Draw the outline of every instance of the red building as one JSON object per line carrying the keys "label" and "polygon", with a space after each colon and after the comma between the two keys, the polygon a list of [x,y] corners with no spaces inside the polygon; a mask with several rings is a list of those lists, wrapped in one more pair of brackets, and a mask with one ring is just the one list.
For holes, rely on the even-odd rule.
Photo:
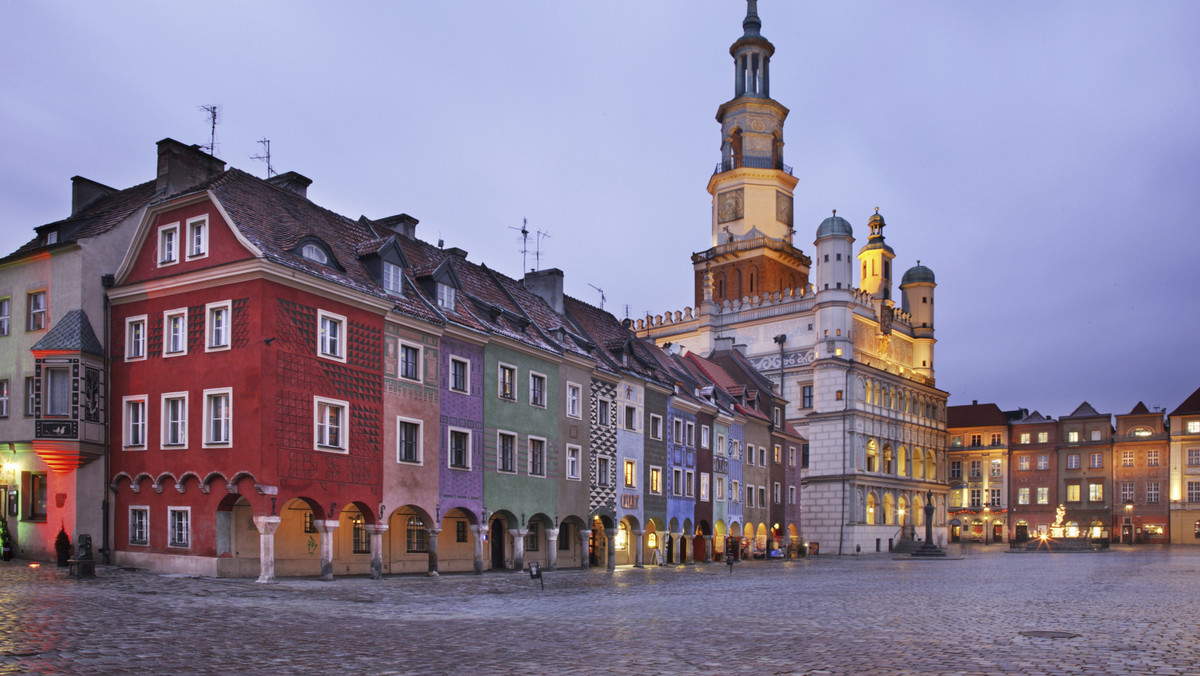
{"label": "red building", "polygon": [[1170,541],[1169,522],[1169,437],[1163,413],[1151,412],[1141,401],[1127,415],[1116,415],[1116,432],[1113,438],[1113,460],[1112,464],[1114,497],[1112,519],[1112,540],[1127,544],[1165,544]]}
{"label": "red building", "polygon": [[1013,422],[1010,428],[1011,452],[1009,503],[1012,507],[1009,519],[1012,529],[1009,537],[1018,542],[1034,537],[1039,533],[1047,533],[1058,517],[1057,510],[1061,500],[1058,485],[1058,462],[1057,457],[1058,423],[1052,418],[1048,418],[1035,411],[1021,420]]}

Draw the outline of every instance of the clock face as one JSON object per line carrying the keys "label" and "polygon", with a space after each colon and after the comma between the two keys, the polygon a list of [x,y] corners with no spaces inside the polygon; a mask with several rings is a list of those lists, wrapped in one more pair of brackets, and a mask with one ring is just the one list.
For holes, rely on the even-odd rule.
{"label": "clock face", "polygon": [[723,223],[736,220],[743,217],[743,188],[738,188],[718,194],[718,203],[717,207],[718,215],[718,222]]}
{"label": "clock face", "polygon": [[789,226],[793,224],[793,197],[781,192],[777,192],[777,220]]}

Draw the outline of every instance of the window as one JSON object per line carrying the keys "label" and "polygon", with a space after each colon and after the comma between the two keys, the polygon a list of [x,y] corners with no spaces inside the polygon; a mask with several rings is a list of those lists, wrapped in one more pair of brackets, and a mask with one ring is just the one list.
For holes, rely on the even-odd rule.
{"label": "window", "polygon": [[162,433],[161,442],[163,446],[186,446],[187,420],[187,392],[162,394]]}
{"label": "window", "polygon": [[145,447],[146,443],[146,397],[142,395],[137,397],[124,397],[123,406],[125,416],[124,433],[124,447],[129,448]]}
{"label": "window", "polygon": [[694,497],[695,489],[695,472],[691,470],[685,471],[685,485],[684,492],[686,497]]}
{"label": "window", "polygon": [[685,425],[685,438],[687,446],[695,446],[695,425],[691,422],[687,422]]}
{"label": "window", "polygon": [[127,318],[125,333],[126,340],[125,353],[125,361],[146,359],[146,315],[140,316]]}
{"label": "window", "polygon": [[1104,498],[1103,483],[1089,483],[1089,501],[1094,502],[1102,502]]}
{"label": "window", "polygon": [[529,437],[529,474],[533,477],[545,477],[546,473],[546,439],[542,439],[537,437]]}
{"label": "window", "polygon": [[1048,454],[1039,454],[1037,461],[1037,470],[1047,470],[1049,467]]}
{"label": "window", "polygon": [[1042,431],[1044,432],[1038,432],[1038,443],[1048,443],[1048,432]]}
{"label": "window", "polygon": [[1022,471],[1029,470],[1030,465],[1029,460],[1029,456],[1023,455],[1018,457],[1018,469]]}
{"label": "window", "polygon": [[718,455],[722,456],[726,455],[727,452],[724,435],[717,435],[717,442],[716,446],[715,451]]}
{"label": "window", "polygon": [[1159,482],[1147,482],[1146,487],[1146,503],[1158,504],[1160,500],[1160,486]]}
{"label": "window", "polygon": [[1200,502],[1200,481],[1187,481],[1187,503],[1195,503]]}
{"label": "window", "polygon": [[776,427],[782,426],[782,412],[780,408],[775,408],[774,411],[773,422]]}
{"label": "window", "polygon": [[208,236],[207,219],[204,217],[188,220],[188,243],[187,256],[189,259],[202,257],[207,254]]}
{"label": "window", "polygon": [[708,449],[710,446],[710,429],[708,425],[701,425],[701,438],[700,443],[702,448]]}
{"label": "window", "polygon": [[405,542],[406,553],[427,553],[428,547],[427,532],[421,519],[416,516],[411,516],[407,518]]}
{"label": "window", "polygon": [[1159,466],[1159,450],[1156,449],[1152,450],[1147,450],[1147,466]]}
{"label": "window", "polygon": [[448,459],[449,467],[459,469],[470,469],[470,453],[471,433],[469,430],[450,428],[448,432],[448,442],[449,448]]}
{"label": "window", "polygon": [[1120,486],[1121,502],[1132,502],[1135,498],[1135,490],[1133,482],[1122,482]]}
{"label": "window", "polygon": [[1080,502],[1081,489],[1079,484],[1069,484],[1067,487],[1067,502]]}
{"label": "window", "polygon": [[982,506],[981,499],[981,489],[975,488],[970,489],[970,507],[974,508],[978,508]]}
{"label": "window", "polygon": [[231,310],[230,312],[231,302],[227,300],[206,305],[206,351],[224,350],[230,348]]}
{"label": "window", "polygon": [[537,521],[529,523],[528,530],[525,536],[525,550],[531,552],[539,551],[539,524]]}
{"label": "window", "polygon": [[305,258],[324,265],[328,265],[328,257],[324,250],[318,245],[310,243],[304,245],[301,249],[301,256]]}
{"label": "window", "polygon": [[351,517],[352,529],[352,553],[357,554],[370,554],[369,539],[366,532],[365,521],[361,514],[355,514]]}
{"label": "window", "polygon": [[955,435],[951,437],[951,447],[962,447],[962,435]]}
{"label": "window", "polygon": [[600,399],[597,403],[597,424],[602,427],[606,427],[610,426],[610,403],[608,400]]}
{"label": "window", "polygon": [[48,494],[47,477],[46,473],[29,473],[26,491],[27,499],[24,519],[32,521],[45,521],[47,514],[47,498]]}
{"label": "window", "polygon": [[159,267],[176,264],[179,259],[179,223],[174,223],[159,228],[158,233],[158,245]]}
{"label": "window", "polygon": [[164,313],[164,356],[176,356],[186,354],[187,348],[186,338],[187,324],[187,308]]}
{"label": "window", "polygon": [[557,545],[559,551],[570,551],[571,547],[571,542],[570,523],[564,523],[560,525],[559,534]]}
{"label": "window", "polygon": [[1093,441],[1098,441],[1102,440],[1102,433],[1100,429],[1094,429],[1090,431],[1090,439]]}
{"label": "window", "polygon": [[497,439],[497,471],[501,472],[510,473],[516,472],[515,461],[516,436],[510,433],[503,432],[499,432]]}
{"label": "window", "polygon": [[992,433],[991,436],[991,446],[997,446],[1002,445],[1002,435],[998,433]]}
{"label": "window", "polygon": [[1078,469],[1080,466],[1080,458],[1079,454],[1069,454],[1067,457],[1067,469]]}
{"label": "window", "polygon": [[636,461],[629,459],[624,460],[624,486],[628,488],[632,488],[636,487]]}
{"label": "window", "polygon": [[661,416],[657,414],[650,414],[650,435],[652,439],[658,440],[662,440],[662,426],[663,420]]}
{"label": "window", "polygon": [[970,478],[980,478],[982,475],[982,461],[978,460],[970,460]]}
{"label": "window", "polygon": [[547,381],[546,376],[537,373],[531,372],[530,377],[530,404],[538,407],[545,408],[547,394],[546,389]]}
{"label": "window", "polygon": [[581,418],[581,410],[582,388],[579,384],[568,382],[567,387],[566,416],[577,419]]}
{"label": "window", "polygon": [[455,522],[456,526],[456,543],[464,543],[468,542],[468,523],[464,520],[459,520]]}
{"label": "window", "polygon": [[673,423],[673,431],[672,442],[678,445],[683,444],[683,421],[679,418],[674,418]]}
{"label": "window", "polygon": [[982,445],[981,441],[982,435],[980,434],[971,434],[971,447],[978,447]]}
{"label": "window", "polygon": [[781,484],[777,482],[773,484],[773,501],[776,505],[782,503]]}
{"label": "window", "polygon": [[611,460],[607,457],[597,457],[597,471],[596,484],[602,486],[606,486],[610,484],[611,480]]}
{"label": "window", "polygon": [[1020,433],[1020,444],[1030,444],[1030,433]]}
{"label": "window", "polygon": [[706,472],[702,472],[700,475],[700,500],[704,502],[708,502],[710,498],[710,475]]}
{"label": "window", "polygon": [[625,420],[624,418],[625,429],[629,431],[637,431],[637,420],[636,409],[634,406],[626,405],[624,409]]}
{"label": "window", "polygon": [[766,447],[760,446],[758,449],[758,453],[759,465],[765,468],[767,463],[766,458]]}
{"label": "window", "polygon": [[505,364],[500,364],[498,368],[498,397],[504,399],[515,401],[516,397],[515,381],[516,377],[516,367]]}
{"label": "window", "polygon": [[1186,450],[1186,464],[1190,467],[1200,466],[1200,448],[1190,448]]}
{"label": "window", "polygon": [[1019,505],[1028,505],[1030,498],[1030,489],[1027,487],[1022,487],[1018,489],[1018,499],[1017,501]]}
{"label": "window", "polygon": [[231,444],[231,417],[232,413],[231,402],[232,389],[226,388],[214,390],[205,390],[204,419],[204,445],[208,446],[227,445]]}
{"label": "window", "polygon": [[650,467],[650,492],[656,494],[662,494],[662,469],[659,467]]}
{"label": "window", "polygon": [[1048,487],[1037,487],[1037,504],[1044,505],[1049,503],[1048,494]]}
{"label": "window", "polygon": [[989,488],[990,496],[990,506],[997,507],[1001,506],[1001,489],[997,488]]}
{"label": "window", "polygon": [[1067,443],[1078,443],[1080,440],[1080,433],[1077,431],[1068,431],[1067,436]]}
{"label": "window", "polygon": [[348,429],[347,420],[348,402],[318,397],[314,397],[314,446],[316,450],[334,451],[344,453],[348,452]]}
{"label": "window", "polygon": [[398,462],[422,464],[421,421],[397,417],[397,435],[398,451],[397,458]]}
{"label": "window", "polygon": [[399,295],[403,294],[402,275],[401,268],[397,265],[387,261],[383,261],[383,284],[385,291],[392,294]]}
{"label": "window", "polygon": [[9,381],[6,379],[0,381],[0,417],[8,417],[9,413]]}
{"label": "window", "polygon": [[176,548],[188,548],[190,545],[190,508],[184,507],[170,507],[168,511],[169,535],[168,546]]}
{"label": "window", "polygon": [[766,490],[765,486],[758,486],[758,503],[760,507],[767,507],[769,506],[766,501]]}
{"label": "window", "polygon": [[788,504],[792,505],[796,505],[796,487],[792,485],[789,485],[788,490]]}
{"label": "window", "polygon": [[773,461],[776,465],[781,463],[781,447],[778,443],[774,447],[773,457]]}
{"label": "window", "polygon": [[453,312],[455,309],[455,288],[446,284],[437,283],[437,304],[442,308]]}
{"label": "window", "polygon": [[1090,457],[1089,468],[1103,468],[1103,454],[1098,452],[1090,453]]}
{"label": "window", "polygon": [[714,499],[720,501],[725,500],[725,477],[717,476],[716,481]]}
{"label": "window", "polygon": [[10,334],[11,312],[11,298],[0,299],[0,336],[6,336]]}
{"label": "window", "polygon": [[578,446],[566,445],[566,478],[576,480],[580,479],[581,447]]}
{"label": "window", "polygon": [[1123,450],[1121,459],[1122,467],[1134,467],[1134,450]]}
{"label": "window", "polygon": [[751,466],[754,464],[755,456],[755,450],[753,444],[747,443],[746,446],[746,463]]}
{"label": "window", "polygon": [[755,507],[754,498],[754,486],[746,486],[745,491],[745,503],[746,507]]}
{"label": "window", "polygon": [[734,480],[730,482],[729,492],[730,502],[737,502],[741,500],[740,485],[739,481]]}
{"label": "window", "polygon": [[[802,445],[801,462],[801,468],[809,468],[809,457],[810,445],[806,443]],[[917,454],[915,449],[914,452],[914,459]]]}
{"label": "window", "polygon": [[69,368],[62,367],[44,368],[43,376],[45,391],[43,414],[51,416],[66,416],[70,415],[71,399],[71,376]]}
{"label": "window", "polygon": [[149,517],[149,508],[140,506],[136,507],[131,506],[129,512],[129,544],[144,546],[148,545]]}
{"label": "window", "polygon": [[796,465],[796,447],[789,446],[788,451],[788,466],[794,468]]}
{"label": "window", "polygon": [[318,309],[318,355],[324,357],[344,361],[346,360],[345,347],[345,329],[346,321],[345,317],[326,312]]}
{"label": "window", "polygon": [[990,462],[990,466],[989,477],[1002,477],[1002,461],[999,459],[992,459]]}
{"label": "window", "polygon": [[683,470],[678,468],[674,468],[672,474],[672,494],[676,496],[681,496],[683,493]]}
{"label": "window", "polygon": [[802,386],[802,408],[808,409],[813,407],[813,386],[809,385]]}
{"label": "window", "polygon": [[460,393],[469,394],[470,372],[470,364],[468,361],[452,357],[450,359],[450,389]]}
{"label": "window", "polygon": [[421,381],[420,366],[420,358],[421,350],[417,347],[401,343],[399,354],[399,377],[408,380]]}
{"label": "window", "polygon": [[1191,434],[1200,434],[1200,420],[1190,420],[1186,422],[1186,433]]}

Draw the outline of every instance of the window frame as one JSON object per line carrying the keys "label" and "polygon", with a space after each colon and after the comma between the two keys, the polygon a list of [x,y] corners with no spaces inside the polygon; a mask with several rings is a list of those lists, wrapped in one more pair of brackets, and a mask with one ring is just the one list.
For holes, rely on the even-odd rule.
{"label": "window frame", "polygon": [[[231,349],[232,319],[232,300],[225,300],[205,304],[205,352],[223,351]],[[218,331],[222,333],[223,343],[216,342]],[[224,317],[223,329],[218,323],[217,317]]]}
{"label": "window frame", "polygon": [[663,493],[663,467],[651,465],[649,468],[649,484],[647,488],[651,494],[660,495]]}
{"label": "window frame", "polygon": [[436,297],[435,301],[438,307],[452,312],[456,311],[456,290],[454,286],[440,282],[436,282]]}
{"label": "window frame", "polygon": [[[29,332],[45,330],[49,328],[49,320],[48,291],[44,288],[37,290],[27,292],[27,331]],[[34,304],[34,298],[40,299],[40,303]]]}
{"label": "window frame", "polygon": [[[473,431],[467,428],[451,426],[447,426],[446,449],[447,465],[449,469],[464,471],[469,471],[472,469],[473,439]],[[464,462],[461,466],[454,464],[455,454],[453,442],[456,434],[465,436],[465,446],[463,450]]]}
{"label": "window frame", "polygon": [[[172,223],[159,226],[157,230],[156,267],[161,268],[177,265],[181,260],[180,243],[180,223],[177,221]],[[168,240],[172,251],[168,251]]]}
{"label": "window frame", "polygon": [[[149,547],[150,521],[150,507],[146,505],[130,505],[128,512],[128,520],[127,541],[130,546],[143,547]],[[135,523],[134,514],[138,513],[142,515],[142,522],[140,525],[141,539],[135,539]]]}
{"label": "window frame", "polygon": [[542,373],[530,370],[529,373],[529,404],[532,406],[545,409],[547,407],[548,395],[548,377]]}
{"label": "window frame", "polygon": [[[191,521],[190,516],[191,510],[191,506],[167,506],[167,513],[168,535],[166,547],[173,549],[191,549]],[[178,539],[176,515],[178,514],[184,515],[183,520],[184,530],[182,534],[183,540]]]}
{"label": "window frame", "polygon": [[527,437],[527,455],[528,463],[527,467],[529,476],[543,477],[547,476],[548,454],[548,443],[547,438],[531,435]]}
{"label": "window frame", "polygon": [[[191,218],[186,221],[187,237],[187,241],[185,259],[190,261],[204,258],[208,256],[209,233],[208,223],[209,219],[207,214]],[[196,245],[196,237],[197,233],[200,235],[202,242],[198,251]]]}
{"label": "window frame", "polygon": [[609,456],[597,456],[597,467],[596,486],[608,486],[612,485],[611,476],[612,458]]}
{"label": "window frame", "polygon": [[582,399],[583,389],[581,384],[568,381],[566,389],[565,415],[569,418],[576,419],[582,419]]}
{"label": "window frame", "polygon": [[9,379],[0,379],[0,418],[5,418],[9,417],[9,408],[10,398]]}
{"label": "window frame", "polygon": [[[122,424],[123,450],[145,450],[148,446],[148,395],[142,394],[122,397]],[[137,423],[141,443],[134,443],[133,424],[130,412],[135,409],[140,409],[141,419]]]}
{"label": "window frame", "polygon": [[11,320],[12,296],[0,298],[0,337],[7,336],[11,334]]}
{"label": "window frame", "polygon": [[[451,354],[449,358],[448,389],[453,392],[460,394],[470,395],[471,387],[471,364],[470,360]],[[460,364],[463,368],[462,372],[463,376],[463,388],[455,388],[455,366]]]}
{"label": "window frame", "polygon": [[[160,396],[160,448],[183,449],[188,448],[188,391],[164,393]],[[179,406],[180,419],[176,421],[169,416],[170,402],[181,402]],[[171,442],[172,426],[177,427],[178,439]]]}
{"label": "window frame", "polygon": [[405,554],[417,554],[428,553],[429,533],[422,520],[419,516],[410,514],[405,521]]}
{"label": "window frame", "polygon": [[[232,446],[233,408],[232,387],[212,388],[203,390],[203,424],[202,447],[207,448],[227,448]],[[225,440],[216,439],[212,433],[214,420],[213,415],[214,411],[213,402],[221,397],[225,399],[226,416],[223,423]]]}
{"label": "window frame", "polygon": [[[162,357],[169,358],[187,355],[188,349],[188,307],[169,310],[163,312],[163,346]],[[180,330],[178,336],[180,345],[178,349],[171,349],[174,345],[175,334],[173,324],[176,319],[181,320],[179,326]]]}
{"label": "window frame", "polygon": [[[349,451],[350,406],[347,401],[313,395],[313,450],[330,453],[347,455]],[[323,419],[322,410],[341,410],[337,426],[338,438],[336,444],[329,444],[328,421]],[[323,426],[326,431],[322,436]]]}
{"label": "window frame", "polygon": [[[502,400],[506,401],[515,402],[518,400],[518,393],[517,378],[519,371],[517,366],[503,362],[497,362],[497,397]],[[507,373],[510,377],[506,378]]]}
{"label": "window frame", "polygon": [[700,437],[700,448],[709,449],[711,444],[711,428],[707,425],[700,425],[701,432]]}
{"label": "window frame", "polygon": [[148,345],[147,314],[128,317],[125,320],[125,362],[143,361],[147,360]]}
{"label": "window frame", "polygon": [[[343,363],[347,362],[348,344],[348,323],[345,316],[318,308],[316,326],[316,353],[318,357]],[[328,350],[330,340],[325,334],[325,322],[339,327],[339,336],[332,339],[336,341],[333,352]]]}
{"label": "window frame", "polygon": [[[401,340],[397,340],[397,377],[401,380],[417,383],[423,383],[423,363],[424,351],[422,345]],[[405,358],[406,352],[415,352],[415,357],[411,362]],[[406,367],[411,364],[413,371],[412,375],[406,374]]]}
{"label": "window frame", "polygon": [[577,481],[581,479],[582,453],[582,448],[580,445],[568,444],[565,447],[565,455],[566,459],[565,468],[565,476],[567,480]]}
{"label": "window frame", "polygon": [[685,487],[684,488],[684,497],[693,498],[695,497],[695,471],[689,469],[684,472]]}
{"label": "window frame", "polygon": [[607,398],[597,397],[597,425],[601,427],[611,427],[613,422],[612,417],[612,400]]}
{"label": "window frame", "polygon": [[[391,295],[400,296],[404,296],[403,285],[403,268],[397,264],[384,260],[381,267],[381,284],[385,292]],[[392,280],[396,283],[391,284]]]}
{"label": "window frame", "polygon": [[[414,466],[423,466],[423,420],[396,415],[396,463]],[[403,454],[403,443],[404,437],[401,431],[408,424],[415,428],[414,437],[412,441],[413,459],[404,459]]]}
{"label": "window frame", "polygon": [[683,469],[677,467],[672,469],[672,480],[671,495],[678,497],[682,497],[683,493]]}
{"label": "window frame", "polygon": [[686,446],[691,447],[695,447],[695,424],[690,421],[685,421],[685,435],[684,437]]}
{"label": "window frame", "polygon": [[[42,367],[43,392],[42,405],[42,417],[67,417],[71,415],[72,384],[71,366],[64,364],[47,364]],[[61,401],[57,400],[56,393],[60,393],[58,387],[64,388],[61,392]],[[63,407],[60,411],[58,407],[60,403]]]}
{"label": "window frame", "polygon": [[663,419],[661,415],[652,413],[650,415],[650,424],[649,435],[652,440],[662,440],[662,429]]}
{"label": "window frame", "polygon": [[636,489],[638,485],[637,478],[637,463],[636,459],[626,457],[623,461],[623,488]]}
{"label": "window frame", "polygon": [[25,495],[22,506],[24,510],[21,517],[22,521],[40,522],[45,523],[48,517],[49,492],[48,487],[48,472],[34,471],[36,472],[22,472],[22,482]]}
{"label": "window frame", "polygon": [[624,404],[622,409],[623,411],[624,422],[623,429],[629,432],[638,432],[638,422],[637,406],[632,404]]}
{"label": "window frame", "polygon": [[[497,430],[496,437],[496,470],[498,473],[511,474],[518,474],[518,465],[516,461],[516,457],[518,450],[518,437],[517,433],[506,430]],[[505,467],[505,454],[504,440],[507,439],[511,441],[509,460],[509,465],[507,469]]]}

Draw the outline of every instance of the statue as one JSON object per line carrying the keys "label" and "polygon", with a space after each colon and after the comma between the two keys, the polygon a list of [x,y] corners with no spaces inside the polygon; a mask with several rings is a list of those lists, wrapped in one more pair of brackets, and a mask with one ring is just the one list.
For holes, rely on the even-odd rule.
{"label": "statue", "polygon": [[1056,519],[1052,525],[1052,528],[1061,528],[1063,525],[1063,521],[1065,517],[1065,509],[1064,505],[1060,503],[1056,510]]}

